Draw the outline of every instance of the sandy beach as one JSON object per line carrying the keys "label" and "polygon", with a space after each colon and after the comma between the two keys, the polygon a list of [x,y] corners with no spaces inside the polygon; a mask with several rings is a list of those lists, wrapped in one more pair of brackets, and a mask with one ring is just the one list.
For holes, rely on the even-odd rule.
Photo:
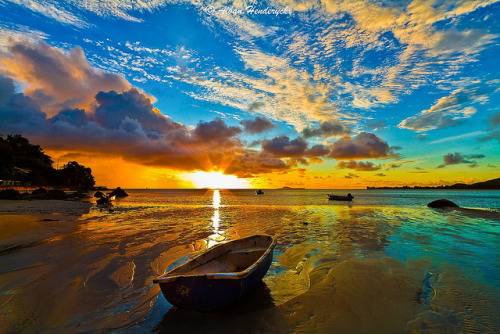
{"label": "sandy beach", "polygon": [[22,246],[28,244],[45,240],[71,231],[75,226],[77,218],[89,212],[92,203],[80,201],[42,200],[22,201],[0,200],[0,249]]}
{"label": "sandy beach", "polygon": [[[410,207],[386,205],[304,205],[267,205],[293,199],[267,191],[266,203],[252,193],[220,191],[221,206],[212,205],[212,192],[197,191],[155,193],[135,190],[129,198],[117,202],[115,212],[101,211],[90,201],[0,201],[0,332],[62,332],[67,333],[96,331],[176,333],[210,333],[233,332],[264,333],[318,333],[347,332],[368,333],[444,331],[459,332],[467,328],[473,331],[493,331],[500,328],[496,315],[500,312],[495,283],[500,270],[494,259],[499,249],[492,247],[498,240],[498,212],[477,209],[439,210],[420,205]],[[231,240],[256,233],[274,235],[278,241],[272,266],[260,285],[227,311],[203,313],[179,309],[168,303],[152,280],[172,266],[202,251],[215,241]],[[305,198],[319,198],[315,194],[304,190]]]}
{"label": "sandy beach", "polygon": [[486,210],[477,209],[463,208],[452,208],[448,210],[450,210],[455,211],[463,215],[468,217],[486,219],[500,221],[500,212],[496,211]]}

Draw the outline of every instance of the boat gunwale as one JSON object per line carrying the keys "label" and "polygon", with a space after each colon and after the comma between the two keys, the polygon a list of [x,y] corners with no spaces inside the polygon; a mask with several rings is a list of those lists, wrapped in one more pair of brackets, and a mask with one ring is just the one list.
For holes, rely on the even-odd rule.
{"label": "boat gunwale", "polygon": [[[159,284],[173,282],[178,279],[183,278],[205,277],[209,279],[241,279],[249,275],[256,270],[258,267],[264,260],[274,249],[277,243],[276,239],[274,237],[267,235],[255,235],[233,240],[213,246],[184,263],[173,268],[153,281],[153,283],[157,283]],[[216,248],[233,242],[251,238],[256,236],[263,237],[267,237],[271,238],[271,242],[263,254],[251,265],[244,270],[239,272],[218,273],[200,274],[189,275],[187,274],[181,275],[167,276],[172,272],[193,261]],[[228,251],[219,256],[232,252],[232,248]]]}

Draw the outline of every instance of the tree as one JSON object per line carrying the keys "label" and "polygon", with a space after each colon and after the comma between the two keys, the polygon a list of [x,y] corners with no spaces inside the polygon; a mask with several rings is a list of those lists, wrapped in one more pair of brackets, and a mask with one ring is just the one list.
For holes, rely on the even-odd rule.
{"label": "tree", "polygon": [[20,135],[8,135],[6,139],[0,136],[0,152],[2,159],[0,159],[0,178],[4,179],[21,181],[38,185],[44,185],[49,183],[48,177],[53,169],[52,164],[52,159],[44,153],[42,148],[38,145],[34,145],[30,144],[28,139]]}
{"label": "tree", "polygon": [[0,134],[0,179],[7,180],[20,181],[38,186],[64,186],[90,188],[95,185],[94,178],[91,173],[91,169],[78,164],[75,160],[66,164],[61,170],[57,170],[52,167],[53,162],[50,156],[46,155],[43,150],[39,145],[32,145],[27,138],[20,135],[8,135],[7,138]]}
{"label": "tree", "polygon": [[91,188],[95,185],[95,181],[92,173],[91,168],[85,167],[79,164],[75,161],[71,161],[64,165],[60,171],[64,185],[73,187],[75,186],[85,188]]}
{"label": "tree", "polygon": [[12,180],[14,176],[14,151],[10,144],[3,138],[3,135],[0,135],[0,179],[7,180]]}

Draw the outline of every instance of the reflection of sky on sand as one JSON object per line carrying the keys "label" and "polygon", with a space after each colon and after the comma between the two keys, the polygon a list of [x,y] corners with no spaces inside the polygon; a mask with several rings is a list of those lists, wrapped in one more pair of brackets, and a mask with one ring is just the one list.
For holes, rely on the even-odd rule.
{"label": "reflection of sky on sand", "polygon": [[[266,205],[266,196],[248,195],[254,202],[247,206],[230,191],[198,191],[196,197],[184,205],[179,197],[176,203],[117,203],[118,210],[111,214],[91,213],[82,217],[82,222],[75,231],[46,242],[17,250],[1,257],[0,273],[2,293],[0,302],[6,302],[0,324],[9,329],[12,323],[21,324],[18,330],[73,327],[78,324],[81,331],[118,328],[124,331],[140,321],[136,331],[205,332],[241,331],[256,332],[359,332],[394,331],[399,332],[424,331],[471,331],[494,332],[500,329],[499,311],[500,243],[500,224],[495,221],[461,216],[452,212],[441,212],[422,207],[319,205]],[[216,242],[218,237],[229,240],[257,233],[274,235],[278,242],[273,263],[265,279],[265,298],[253,300],[251,312],[243,304],[231,310],[210,315],[174,309],[162,296],[152,279]],[[239,199],[243,204],[226,205]],[[26,311],[16,312],[21,306]],[[25,277],[45,278],[32,280]]]}

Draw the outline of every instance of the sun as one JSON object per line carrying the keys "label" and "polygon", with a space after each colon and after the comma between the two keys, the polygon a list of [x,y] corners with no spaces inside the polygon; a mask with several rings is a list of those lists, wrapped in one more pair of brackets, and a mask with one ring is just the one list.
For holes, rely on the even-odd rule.
{"label": "sun", "polygon": [[247,180],[238,178],[233,175],[226,175],[221,172],[208,172],[196,171],[198,172],[184,174],[184,178],[189,181],[197,188],[227,189],[249,188],[249,183]]}

